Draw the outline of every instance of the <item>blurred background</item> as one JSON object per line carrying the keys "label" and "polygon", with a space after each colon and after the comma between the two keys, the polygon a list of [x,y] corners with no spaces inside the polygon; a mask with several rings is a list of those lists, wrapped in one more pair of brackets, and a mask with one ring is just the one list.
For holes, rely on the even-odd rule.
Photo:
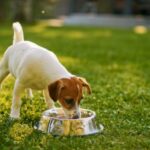
{"label": "blurred background", "polygon": [[9,21],[17,21],[30,23],[41,20],[48,20],[51,25],[57,26],[66,25],[64,24],[71,25],[85,25],[108,26],[124,26],[128,27],[133,26],[138,24],[142,25],[149,26],[150,22],[150,0],[94,0],[41,0],[0,0],[0,22]]}

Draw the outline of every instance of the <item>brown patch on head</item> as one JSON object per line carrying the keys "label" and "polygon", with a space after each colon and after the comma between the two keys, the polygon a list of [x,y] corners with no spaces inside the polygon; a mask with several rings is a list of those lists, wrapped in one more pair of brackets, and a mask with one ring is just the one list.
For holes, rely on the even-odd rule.
{"label": "brown patch on head", "polygon": [[62,81],[60,80],[57,81],[49,85],[48,88],[50,97],[55,101],[57,101],[60,94],[61,90],[64,86]]}
{"label": "brown patch on head", "polygon": [[71,78],[63,78],[53,83],[48,86],[49,92],[49,93],[51,97],[54,101],[59,100],[59,101],[64,108],[70,110],[70,109],[74,109],[76,106],[77,104],[78,106],[82,98],[83,92],[83,88],[85,87],[90,95],[91,91],[91,90],[89,85],[85,79],[77,77],[73,77]]}

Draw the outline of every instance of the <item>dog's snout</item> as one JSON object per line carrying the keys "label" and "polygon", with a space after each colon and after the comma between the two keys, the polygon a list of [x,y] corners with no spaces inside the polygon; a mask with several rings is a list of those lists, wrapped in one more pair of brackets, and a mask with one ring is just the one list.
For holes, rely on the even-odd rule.
{"label": "dog's snout", "polygon": [[77,119],[81,117],[81,114],[80,109],[74,110],[70,110],[70,111],[64,108],[64,112],[65,116],[69,119]]}
{"label": "dog's snout", "polygon": [[78,119],[80,116],[76,114],[76,115],[73,116],[72,119]]}
{"label": "dog's snout", "polygon": [[72,118],[74,119],[77,119],[81,117],[81,116],[80,112],[76,112],[76,114],[75,112]]}

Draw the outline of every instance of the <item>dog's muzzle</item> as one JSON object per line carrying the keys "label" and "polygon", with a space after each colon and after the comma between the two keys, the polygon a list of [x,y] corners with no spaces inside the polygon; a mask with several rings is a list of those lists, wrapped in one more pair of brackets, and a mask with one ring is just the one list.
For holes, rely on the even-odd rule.
{"label": "dog's muzzle", "polygon": [[64,109],[65,116],[70,119],[77,119],[81,117],[80,109],[78,108],[79,109],[72,110],[68,110]]}
{"label": "dog's muzzle", "polygon": [[76,119],[80,118],[80,115],[77,114],[73,116],[72,119]]}

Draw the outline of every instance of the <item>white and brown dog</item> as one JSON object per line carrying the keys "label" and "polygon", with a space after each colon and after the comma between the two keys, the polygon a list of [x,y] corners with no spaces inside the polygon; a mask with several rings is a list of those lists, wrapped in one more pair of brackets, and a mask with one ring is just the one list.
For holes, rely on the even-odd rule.
{"label": "white and brown dog", "polygon": [[24,41],[24,37],[22,27],[18,22],[13,24],[14,33],[14,37],[13,44],[6,51],[0,63],[0,85],[5,78],[10,72],[16,79],[14,88],[12,104],[10,117],[15,118],[20,118],[20,110],[21,102],[20,97],[22,92],[27,89],[29,95],[32,96],[32,90],[30,89],[42,90],[47,104],[49,108],[55,107],[53,101],[59,101],[65,113],[68,118],[80,118],[80,112],[79,105],[82,98],[83,92],[83,88],[85,87],[90,95],[91,91],[90,86],[84,78],[77,77],[68,72],[66,68],[61,64],[54,53],[34,43],[28,41]]}

